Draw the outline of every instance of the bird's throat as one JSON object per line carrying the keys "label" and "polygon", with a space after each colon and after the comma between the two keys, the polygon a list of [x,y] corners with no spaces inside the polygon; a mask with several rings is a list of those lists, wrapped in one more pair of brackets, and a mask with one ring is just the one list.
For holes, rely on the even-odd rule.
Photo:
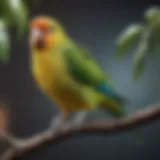
{"label": "bird's throat", "polygon": [[44,41],[43,39],[39,39],[36,43],[36,46],[35,47],[39,50],[44,49],[45,46]]}

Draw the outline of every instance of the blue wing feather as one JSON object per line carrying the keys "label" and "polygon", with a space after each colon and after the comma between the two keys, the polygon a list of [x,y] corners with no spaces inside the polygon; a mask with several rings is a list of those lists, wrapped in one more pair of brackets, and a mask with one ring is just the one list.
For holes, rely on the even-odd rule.
{"label": "blue wing feather", "polygon": [[108,96],[119,101],[120,101],[124,100],[113,90],[114,89],[109,86],[104,82],[105,83],[101,83],[95,86],[95,89],[103,94]]}

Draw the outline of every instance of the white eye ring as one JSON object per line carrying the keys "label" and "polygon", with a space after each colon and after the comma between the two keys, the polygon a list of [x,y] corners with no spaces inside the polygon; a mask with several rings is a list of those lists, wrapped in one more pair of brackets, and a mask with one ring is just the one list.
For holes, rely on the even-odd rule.
{"label": "white eye ring", "polygon": [[34,29],[31,30],[30,36],[34,38],[43,36],[43,32],[39,29],[34,28]]}

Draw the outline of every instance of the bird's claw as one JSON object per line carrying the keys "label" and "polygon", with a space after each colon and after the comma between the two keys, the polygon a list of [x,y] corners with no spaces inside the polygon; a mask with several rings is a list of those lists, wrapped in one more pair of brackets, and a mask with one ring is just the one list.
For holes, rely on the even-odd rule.
{"label": "bird's claw", "polygon": [[64,122],[64,118],[60,115],[57,116],[52,119],[51,124],[49,128],[49,132],[53,133],[57,133],[60,129]]}
{"label": "bird's claw", "polygon": [[85,121],[85,118],[87,114],[87,112],[80,112],[74,117],[73,121],[72,126],[75,130],[80,130]]}

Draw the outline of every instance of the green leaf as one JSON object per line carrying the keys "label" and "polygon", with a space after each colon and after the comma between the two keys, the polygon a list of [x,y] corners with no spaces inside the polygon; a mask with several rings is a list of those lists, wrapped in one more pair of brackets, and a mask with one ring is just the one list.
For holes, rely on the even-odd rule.
{"label": "green leaf", "polygon": [[157,26],[153,31],[150,37],[148,45],[148,52],[150,56],[155,56],[159,54],[160,53],[160,49],[159,45],[160,41],[158,40],[160,40],[157,34],[158,28],[157,30]]}
{"label": "green leaf", "polygon": [[139,24],[134,24],[130,25],[123,31],[122,32],[118,38],[117,41],[116,46],[117,44],[116,51],[116,55],[117,57],[121,57],[125,55],[128,49],[137,41],[138,41],[138,40],[143,29],[143,26]]}
{"label": "green leaf", "polygon": [[148,52],[150,55],[151,56],[155,55],[155,53],[157,49],[157,40],[155,36],[152,36],[149,43],[148,48]]}
{"label": "green leaf", "polygon": [[154,29],[155,38],[158,40],[160,40],[160,21],[158,21],[155,26]]}
{"label": "green leaf", "polygon": [[133,64],[133,73],[134,79],[137,79],[143,72],[144,74],[145,68],[145,59],[147,54],[149,50],[149,42],[151,41],[149,41],[151,37],[151,30],[152,32],[151,28],[147,28],[142,32],[140,42],[135,53]]}
{"label": "green leaf", "polygon": [[145,11],[144,16],[144,18],[151,24],[155,24],[160,17],[160,7],[158,6],[154,6],[149,8]]}
{"label": "green leaf", "polygon": [[12,25],[16,26],[18,30],[18,34],[22,34],[25,31],[27,24],[28,15],[26,6],[24,2],[25,1],[19,0],[0,0],[0,5],[2,12],[2,14],[7,23]]}
{"label": "green leaf", "polygon": [[144,73],[145,69],[145,57],[139,57],[141,58],[137,58],[135,65],[134,63],[133,71],[133,75],[135,80],[138,78]]}
{"label": "green leaf", "polygon": [[10,54],[9,56],[10,50],[10,43],[9,32],[8,34],[6,26],[3,20],[1,18],[0,20],[0,64],[7,64],[9,62]]}

